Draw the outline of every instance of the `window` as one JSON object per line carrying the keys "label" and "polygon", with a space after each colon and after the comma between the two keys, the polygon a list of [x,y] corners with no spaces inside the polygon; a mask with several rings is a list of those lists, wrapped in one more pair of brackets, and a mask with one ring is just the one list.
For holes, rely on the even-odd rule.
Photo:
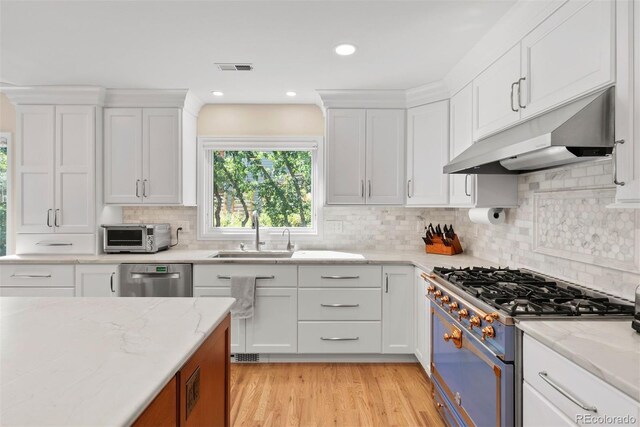
{"label": "window", "polygon": [[10,138],[10,133],[1,133],[0,136],[0,256],[3,256],[7,254],[7,221],[8,179],[8,149]]}
{"label": "window", "polygon": [[319,179],[321,175],[321,153],[319,140],[306,138],[201,138],[199,144],[201,175],[199,198],[199,238],[246,238],[253,236],[252,225],[252,213],[258,210],[261,229],[266,233],[281,234],[284,228],[290,229],[293,234],[313,236],[318,234],[318,207],[321,203]]}

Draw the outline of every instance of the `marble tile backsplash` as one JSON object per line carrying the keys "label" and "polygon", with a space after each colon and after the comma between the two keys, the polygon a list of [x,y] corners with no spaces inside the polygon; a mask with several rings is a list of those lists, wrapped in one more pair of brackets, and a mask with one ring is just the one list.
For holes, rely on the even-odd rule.
{"label": "marble tile backsplash", "polygon": [[[303,249],[422,251],[424,246],[420,238],[424,225],[428,222],[454,224],[466,252],[504,266],[525,267],[584,285],[632,299],[635,288],[640,282],[638,263],[640,252],[640,219],[638,211],[629,209],[609,209],[605,206],[613,201],[611,162],[607,160],[521,175],[519,179],[519,209],[508,209],[505,224],[494,226],[474,224],[468,218],[468,209],[416,208],[367,206],[323,207],[323,234],[321,239],[298,240],[297,247]],[[236,249],[241,241],[200,241],[196,239],[197,209],[192,207],[129,207],[123,209],[124,222],[170,222],[173,228],[182,227],[179,249]],[[285,243],[281,240],[270,243],[271,248],[283,248]]]}

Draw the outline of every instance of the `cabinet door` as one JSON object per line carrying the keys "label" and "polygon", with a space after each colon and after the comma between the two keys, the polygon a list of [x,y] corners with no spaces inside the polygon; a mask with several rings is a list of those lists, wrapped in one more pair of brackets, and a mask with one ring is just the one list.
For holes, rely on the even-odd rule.
{"label": "cabinet door", "polygon": [[429,313],[429,300],[426,293],[427,282],[420,276],[425,273],[420,270],[416,269],[415,280],[415,292],[414,296],[415,306],[415,355],[425,371],[430,374],[430,333],[431,335],[430,321],[431,317]]}
{"label": "cabinet door", "polygon": [[20,233],[53,233],[54,185],[54,146],[55,108],[51,106],[18,106],[18,113],[16,154],[16,186],[17,212],[16,231]]}
{"label": "cabinet door", "polygon": [[142,110],[138,108],[106,108],[104,112],[105,145],[104,150],[105,159],[104,182],[105,203],[118,204],[137,204],[142,203]]}
{"label": "cabinet door", "polygon": [[616,152],[613,158],[617,181],[625,184],[616,186],[616,202],[621,206],[640,207],[640,4],[632,1],[617,2],[617,50],[615,124],[616,141],[625,140],[624,144],[616,145]]}
{"label": "cabinet door", "polygon": [[95,225],[95,106],[56,106],[55,157],[55,200],[54,223],[56,232],[71,233],[95,233]]}
{"label": "cabinet door", "polygon": [[614,82],[614,15],[615,1],[591,1],[572,1],[565,4],[523,39],[521,43],[521,57],[524,80],[521,84],[522,96],[521,103],[527,107],[520,110],[523,118],[535,115],[600,87]]}
{"label": "cabinet door", "polygon": [[118,295],[119,289],[118,277],[117,276],[118,265],[77,265],[75,272],[76,295],[83,297],[114,297]]}
{"label": "cabinet door", "polygon": [[449,161],[449,101],[442,101],[407,110],[407,205],[444,205],[448,203],[449,195],[449,176],[443,173],[442,167]]}
{"label": "cabinet door", "polygon": [[[473,88],[471,82],[459,92],[452,97],[450,101],[450,159],[454,159],[473,144]],[[474,184],[475,176],[471,174],[450,174],[450,199],[449,201],[452,206],[472,206],[474,202]]]}
{"label": "cabinet door", "polygon": [[[246,353],[245,336],[245,319],[238,319],[231,317],[231,354]],[[193,293],[195,297],[230,297],[231,295],[230,288],[195,287]]]}
{"label": "cabinet door", "polygon": [[246,320],[246,351],[250,353],[297,353],[297,289],[287,288],[256,288],[254,316]]}
{"label": "cabinet door", "polygon": [[143,140],[143,174],[142,193],[144,203],[167,204],[177,204],[181,202],[181,167],[180,110],[173,108],[144,108],[143,113],[143,126],[142,130]]}
{"label": "cabinet door", "polygon": [[523,394],[522,396],[523,402],[522,427],[565,427],[577,425],[572,421],[550,402],[533,388],[528,382],[524,381],[522,385]]}
{"label": "cabinet door", "polygon": [[517,83],[520,78],[520,45],[518,44],[511,49],[479,75],[473,82],[473,137],[474,141],[516,123],[520,118],[520,112],[517,106],[517,97],[515,91],[517,91]]}
{"label": "cabinet door", "polygon": [[404,110],[367,110],[366,117],[367,130],[366,135],[366,204],[403,204],[405,191],[405,157],[404,153],[405,141],[405,119]]}
{"label": "cabinet door", "polygon": [[327,114],[327,204],[365,204],[365,153],[366,111],[361,109],[330,109]]}
{"label": "cabinet door", "polygon": [[383,267],[383,300],[382,323],[382,353],[413,354],[415,349],[414,344],[414,278],[414,268],[402,266]]}

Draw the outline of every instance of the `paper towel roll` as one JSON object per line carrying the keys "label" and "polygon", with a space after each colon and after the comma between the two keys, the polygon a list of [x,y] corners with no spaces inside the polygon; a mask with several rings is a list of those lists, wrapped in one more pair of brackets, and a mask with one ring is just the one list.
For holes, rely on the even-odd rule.
{"label": "paper towel roll", "polygon": [[505,217],[505,211],[500,208],[475,208],[469,210],[469,217],[472,222],[480,224],[490,224],[495,225],[504,223]]}

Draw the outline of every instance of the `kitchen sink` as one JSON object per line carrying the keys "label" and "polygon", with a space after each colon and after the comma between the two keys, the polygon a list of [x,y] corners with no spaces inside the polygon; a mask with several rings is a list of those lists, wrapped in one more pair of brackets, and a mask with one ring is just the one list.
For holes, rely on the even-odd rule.
{"label": "kitchen sink", "polygon": [[271,251],[267,250],[263,251],[237,251],[221,251],[217,253],[210,256],[210,258],[220,258],[235,259],[249,258],[254,259],[259,258],[263,258],[267,259],[272,258],[290,258],[293,256],[293,252],[289,251]]}

